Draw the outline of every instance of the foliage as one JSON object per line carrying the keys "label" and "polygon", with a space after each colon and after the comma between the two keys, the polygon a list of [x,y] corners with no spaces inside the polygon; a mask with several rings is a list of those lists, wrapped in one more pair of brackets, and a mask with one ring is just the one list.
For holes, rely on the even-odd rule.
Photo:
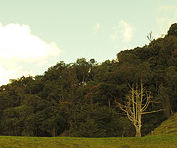
{"label": "foliage", "polygon": [[142,47],[137,47],[134,49],[121,51],[117,55],[117,60],[106,60],[105,62],[98,64],[95,59],[86,60],[85,58],[77,59],[75,63],[66,64],[62,61],[51,67],[41,75],[33,77],[22,77],[18,79],[12,80],[6,85],[0,87],[0,135],[33,136],[57,136],[61,135],[70,136],[96,137],[119,136],[134,136],[135,132],[130,122],[125,118],[120,109],[115,107],[115,100],[120,103],[124,102],[130,86],[137,84],[142,79],[145,88],[151,92],[153,97],[153,102],[151,102],[147,111],[156,110],[162,108],[166,109],[165,111],[154,115],[147,115],[146,117],[142,117],[142,135],[145,135],[149,133],[166,119],[170,117],[173,113],[177,111],[177,39],[176,31],[177,25],[173,24],[170,28],[167,35],[163,38],[154,39],[149,44]]}

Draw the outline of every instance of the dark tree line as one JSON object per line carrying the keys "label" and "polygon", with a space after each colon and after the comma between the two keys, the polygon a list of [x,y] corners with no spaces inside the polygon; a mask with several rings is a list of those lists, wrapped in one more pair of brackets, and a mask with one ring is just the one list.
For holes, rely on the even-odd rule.
{"label": "dark tree line", "polygon": [[177,30],[177,24],[173,24],[165,37],[152,40],[149,45],[145,45],[144,47],[138,47],[134,49],[122,51],[117,54],[117,60],[112,61],[108,60],[100,64],[93,59],[87,61],[83,58],[79,59],[74,63],[66,64],[64,62],[60,62],[48,69],[43,75],[32,77],[22,77],[18,79],[11,80],[9,84],[0,87],[0,135],[27,136],[71,136],[94,137],[121,136],[135,136],[135,131],[133,126],[124,114],[119,108],[116,108],[115,101],[121,103],[125,102],[125,97],[133,84],[140,84],[140,80],[144,82],[144,87],[150,91],[153,98],[149,106],[148,110],[157,110],[163,108],[164,112],[159,112],[142,117],[142,135],[148,134],[164,120],[170,117],[173,113],[177,111]]}

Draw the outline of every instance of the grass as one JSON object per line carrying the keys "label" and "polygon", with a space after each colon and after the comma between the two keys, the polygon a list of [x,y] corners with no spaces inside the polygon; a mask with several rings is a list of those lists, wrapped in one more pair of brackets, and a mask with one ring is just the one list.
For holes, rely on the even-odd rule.
{"label": "grass", "polygon": [[177,134],[177,113],[174,114],[174,115],[169,118],[169,119],[165,121],[158,127],[153,131],[153,134],[156,135],[162,134],[166,133],[166,134],[170,133]]}
{"label": "grass", "polygon": [[86,138],[66,137],[57,137],[53,138],[53,137],[49,138],[45,137],[21,137],[1,136],[0,139],[0,148],[170,148],[176,148],[177,146],[177,135],[175,134],[161,134],[163,135],[148,136],[140,138],[133,137],[113,138]]}

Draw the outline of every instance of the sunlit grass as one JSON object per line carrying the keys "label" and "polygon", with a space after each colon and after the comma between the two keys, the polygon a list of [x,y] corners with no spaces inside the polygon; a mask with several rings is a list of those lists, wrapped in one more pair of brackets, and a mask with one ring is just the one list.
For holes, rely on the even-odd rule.
{"label": "sunlit grass", "polygon": [[177,135],[173,134],[163,134],[165,135],[149,136],[148,136],[140,138],[132,137],[106,138],[87,138],[67,137],[50,137],[52,138],[46,137],[21,137],[1,136],[0,139],[0,147],[3,148],[21,148],[19,147],[26,148],[170,148],[176,148],[177,146]]}

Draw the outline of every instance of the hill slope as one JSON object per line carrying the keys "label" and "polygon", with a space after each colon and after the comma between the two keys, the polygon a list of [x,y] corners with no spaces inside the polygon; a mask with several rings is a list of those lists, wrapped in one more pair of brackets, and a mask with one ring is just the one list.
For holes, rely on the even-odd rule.
{"label": "hill slope", "polygon": [[169,118],[169,119],[165,121],[158,127],[153,131],[153,134],[156,135],[166,133],[177,133],[177,113],[174,114],[174,115]]}

